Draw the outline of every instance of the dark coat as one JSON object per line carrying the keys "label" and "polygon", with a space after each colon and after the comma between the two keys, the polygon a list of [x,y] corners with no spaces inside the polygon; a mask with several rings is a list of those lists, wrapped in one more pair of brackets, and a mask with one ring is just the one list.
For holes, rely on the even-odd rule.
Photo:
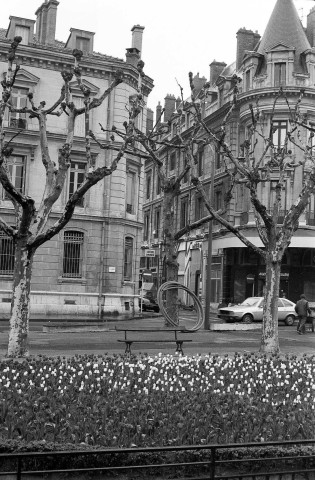
{"label": "dark coat", "polygon": [[303,298],[299,300],[298,301],[296,304],[295,310],[298,315],[301,316],[306,316],[309,314],[311,314],[311,310],[310,310],[308,301],[305,299]]}

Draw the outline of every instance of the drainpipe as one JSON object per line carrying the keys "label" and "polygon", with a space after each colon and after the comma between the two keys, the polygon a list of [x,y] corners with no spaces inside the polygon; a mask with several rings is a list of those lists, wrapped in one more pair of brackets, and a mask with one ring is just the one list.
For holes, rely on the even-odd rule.
{"label": "drainpipe", "polygon": [[102,296],[103,292],[104,274],[104,256],[105,234],[105,220],[103,220],[102,223],[101,239],[100,254],[100,269],[99,274],[98,295],[98,317],[100,321],[102,318]]}

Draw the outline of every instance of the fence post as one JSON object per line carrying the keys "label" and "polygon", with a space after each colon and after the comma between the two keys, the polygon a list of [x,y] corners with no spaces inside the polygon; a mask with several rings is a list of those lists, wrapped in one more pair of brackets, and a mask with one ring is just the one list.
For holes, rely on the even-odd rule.
{"label": "fence post", "polygon": [[211,458],[210,475],[210,480],[214,480],[215,478],[215,461],[216,447],[211,447]]}
{"label": "fence post", "polygon": [[22,476],[21,474],[22,472],[22,461],[20,457],[18,457],[17,462],[17,480],[21,480]]}

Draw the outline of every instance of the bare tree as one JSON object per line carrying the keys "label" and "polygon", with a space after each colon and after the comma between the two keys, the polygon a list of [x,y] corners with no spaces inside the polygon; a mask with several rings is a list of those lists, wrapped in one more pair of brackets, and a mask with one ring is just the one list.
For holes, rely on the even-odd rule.
{"label": "bare tree", "polygon": [[[15,226],[8,225],[4,220],[0,218],[0,228],[13,239],[15,247],[15,256],[8,353],[11,357],[28,355],[28,339],[30,304],[30,291],[33,259],[37,248],[49,240],[60,231],[70,221],[76,205],[88,190],[106,176],[110,175],[117,167],[118,162],[123,156],[127,147],[127,143],[122,143],[111,165],[96,168],[92,168],[89,129],[89,116],[92,109],[99,107],[112,90],[123,81],[123,75],[121,71],[117,71],[113,81],[100,97],[91,100],[90,96],[91,92],[82,81],[79,63],[83,53],[78,50],[73,50],[74,62],[74,68],[72,73],[62,72],[64,84],[59,98],[52,106],[47,108],[45,102],[35,105],[31,94],[28,95],[29,105],[21,109],[14,108],[11,101],[11,95],[19,65],[14,66],[15,54],[22,37],[15,37],[8,55],[8,69],[6,77],[2,84],[3,91],[0,106],[0,181],[6,193],[12,201],[15,212]],[[9,141],[5,141],[4,117],[7,111],[24,113],[38,120],[42,164],[45,170],[46,177],[44,190],[40,205],[36,208],[34,199],[21,193],[12,183],[8,166],[8,161],[13,151]],[[55,223],[48,228],[47,223],[53,207],[63,190],[68,170],[70,166],[70,156],[73,143],[75,122],[79,115],[85,115],[86,147],[87,172],[83,182],[67,201],[63,212]],[[62,146],[57,163],[50,155],[46,123],[49,115],[62,115],[67,115],[68,122],[65,142]],[[74,75],[84,97],[84,107],[76,108],[73,101],[69,83]]]}

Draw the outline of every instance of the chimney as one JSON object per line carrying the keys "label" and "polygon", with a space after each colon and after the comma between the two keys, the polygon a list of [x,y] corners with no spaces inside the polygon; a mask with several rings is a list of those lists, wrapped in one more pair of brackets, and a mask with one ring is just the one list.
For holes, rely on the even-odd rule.
{"label": "chimney", "polygon": [[307,17],[307,21],[306,34],[308,39],[311,46],[312,47],[314,47],[315,45],[315,7],[313,7],[310,11]]}
{"label": "chimney", "polygon": [[149,134],[153,129],[153,119],[154,115],[153,110],[152,110],[149,108],[147,108],[147,112],[146,127],[146,134]]}
{"label": "chimney", "polygon": [[158,104],[156,108],[156,123],[159,124],[160,124],[161,120],[161,117],[162,107],[159,101]]}
{"label": "chimney", "polygon": [[36,24],[36,36],[38,41],[43,44],[53,44],[55,40],[56,25],[57,11],[57,7],[60,3],[56,0],[45,0],[45,2],[39,7],[35,13],[37,17]]}
{"label": "chimney", "polygon": [[142,45],[142,43],[143,31],[145,27],[141,26],[138,24],[139,25],[134,25],[131,30],[132,32],[132,48],[137,48],[135,49],[139,50],[139,55],[141,59]]}
{"label": "chimney", "polygon": [[213,85],[214,85],[219,76],[224,69],[227,65],[227,64],[223,62],[219,62],[215,60],[213,60],[213,61],[210,65],[210,84]]}
{"label": "chimney", "polygon": [[165,110],[164,113],[164,122],[168,122],[171,118],[175,110],[176,104],[175,96],[173,95],[167,94],[167,95],[165,98],[165,102],[164,106]]}
{"label": "chimney", "polygon": [[206,83],[207,79],[204,77],[200,78],[199,75],[199,73],[193,77],[193,83],[197,94],[198,93],[199,93],[205,83]]}
{"label": "chimney", "polygon": [[261,37],[258,33],[251,30],[247,30],[244,28],[240,28],[236,34],[237,38],[237,42],[236,69],[238,71],[242,64],[243,60],[244,54],[246,50],[253,51]]}

